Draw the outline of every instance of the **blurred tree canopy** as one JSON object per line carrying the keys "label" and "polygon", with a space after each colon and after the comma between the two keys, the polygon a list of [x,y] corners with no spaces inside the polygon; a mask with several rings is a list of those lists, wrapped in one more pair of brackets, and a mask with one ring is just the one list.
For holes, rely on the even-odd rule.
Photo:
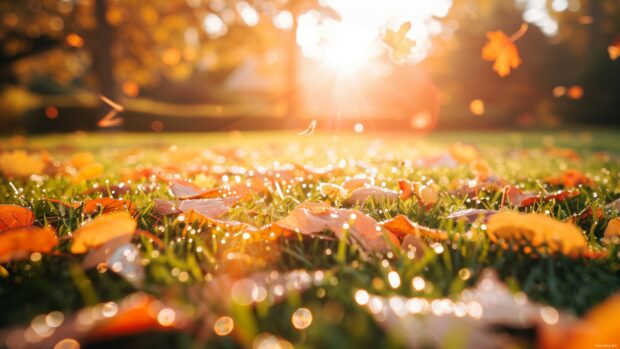
{"label": "blurred tree canopy", "polygon": [[[98,103],[92,98],[93,92],[115,98],[121,95],[132,97],[147,95],[155,100],[181,102],[231,99],[221,94],[221,84],[239,66],[254,60],[259,72],[269,77],[270,90],[275,95],[286,95],[294,87],[298,54],[295,42],[296,19],[301,13],[318,9],[326,16],[337,17],[336,13],[315,0],[28,0],[20,1],[0,0],[0,73],[1,79],[0,106],[14,114],[47,103],[40,97],[47,95],[66,95],[85,103]],[[533,6],[541,6],[541,1],[454,0],[449,13],[442,21],[452,34],[435,38],[430,56],[419,64],[426,69],[441,91],[446,123],[482,123],[474,119],[462,120],[472,99],[483,99],[495,124],[518,120],[526,125],[533,117],[549,126],[559,123],[560,116],[577,121],[594,121],[614,122],[619,105],[617,94],[620,89],[620,61],[610,59],[607,50],[620,34],[620,3],[616,0],[548,0],[542,4],[544,11],[533,12]],[[507,33],[516,31],[524,20],[531,23],[530,31],[518,44],[524,64],[507,79],[499,79],[479,55],[488,31],[500,29]],[[577,106],[571,98],[558,99],[555,88],[580,87],[583,95]]]}

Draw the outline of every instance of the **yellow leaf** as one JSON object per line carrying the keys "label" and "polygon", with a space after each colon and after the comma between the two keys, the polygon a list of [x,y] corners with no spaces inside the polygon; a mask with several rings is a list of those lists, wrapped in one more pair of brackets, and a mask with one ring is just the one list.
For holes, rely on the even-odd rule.
{"label": "yellow leaf", "polygon": [[0,263],[4,263],[15,260],[27,258],[31,253],[36,252],[46,253],[51,251],[57,244],[57,240],[54,229],[50,227],[43,228],[31,226],[29,227],[20,227],[4,231],[0,233]]}
{"label": "yellow leaf", "polygon": [[488,41],[482,50],[482,58],[485,60],[494,62],[493,69],[498,73],[500,77],[504,77],[510,74],[511,70],[516,69],[522,62],[517,48],[514,43],[514,42],[524,34],[528,27],[525,24],[516,34],[511,37],[509,37],[501,31],[489,32],[487,34]]}
{"label": "yellow leaf", "polygon": [[73,183],[79,183],[88,180],[93,179],[99,177],[103,173],[104,169],[103,165],[99,163],[93,163],[86,165],[79,169],[79,170],[72,179]]}
{"label": "yellow leaf", "polygon": [[130,235],[134,233],[137,227],[137,223],[128,212],[122,211],[99,216],[92,221],[84,225],[73,233],[73,242],[71,248],[71,252],[77,254],[84,253],[92,248],[97,247],[117,237],[124,235]]}
{"label": "yellow leaf", "polygon": [[607,238],[616,237],[620,237],[620,218],[614,218],[609,221],[604,233],[604,237]]}
{"label": "yellow leaf", "polygon": [[21,150],[10,152],[0,154],[0,169],[5,176],[16,177],[27,177],[31,175],[39,175],[43,173],[45,167],[45,163],[40,155],[29,154]]}
{"label": "yellow leaf", "polygon": [[411,29],[411,22],[404,22],[400,27],[398,31],[393,30],[388,28],[384,36],[383,40],[391,49],[391,56],[395,61],[400,62],[410,54],[412,48],[415,44],[415,41],[410,39],[406,37],[407,32]]}
{"label": "yellow leaf", "polygon": [[557,221],[547,215],[532,213],[526,214],[508,211],[502,211],[490,217],[487,227],[487,233],[490,239],[495,242],[511,242],[519,244],[528,244],[535,247],[540,247],[545,244],[548,250],[552,252],[561,252],[568,255],[574,255],[583,253],[586,248],[586,241],[580,229],[571,223]]}

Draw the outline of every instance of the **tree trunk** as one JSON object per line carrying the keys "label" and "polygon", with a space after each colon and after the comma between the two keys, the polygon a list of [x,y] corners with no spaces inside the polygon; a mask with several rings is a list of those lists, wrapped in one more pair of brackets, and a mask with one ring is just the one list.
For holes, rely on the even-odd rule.
{"label": "tree trunk", "polygon": [[[99,85],[99,93],[115,101],[117,100],[117,93],[114,75],[114,65],[112,53],[112,47],[114,40],[114,28],[106,21],[107,5],[107,0],[95,0],[95,14],[97,25],[93,36],[95,41],[92,44],[94,56],[94,66],[95,72]],[[110,107],[102,102],[97,113],[95,122],[92,127],[96,127],[96,121],[108,112]]]}

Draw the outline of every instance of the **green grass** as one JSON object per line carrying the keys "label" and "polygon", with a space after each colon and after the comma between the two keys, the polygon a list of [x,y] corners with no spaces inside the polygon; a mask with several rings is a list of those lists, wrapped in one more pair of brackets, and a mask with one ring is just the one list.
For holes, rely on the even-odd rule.
{"label": "green grass", "polygon": [[[206,283],[209,277],[256,267],[266,270],[331,270],[333,277],[299,295],[292,294],[282,303],[249,310],[229,309],[216,315],[231,315],[236,320],[241,336],[269,332],[285,338],[299,348],[331,348],[354,347],[390,348],[403,346],[399,336],[384,332],[353,299],[353,290],[364,289],[373,294],[436,297],[456,297],[462,290],[475,284],[482,270],[492,267],[513,290],[522,290],[532,299],[580,316],[620,289],[620,260],[614,246],[608,257],[593,260],[544,255],[536,257],[499,248],[484,237],[475,241],[462,239],[444,242],[445,252],[438,254],[428,250],[423,259],[412,259],[396,249],[391,256],[367,256],[354,244],[344,245],[331,238],[294,238],[278,240],[279,257],[273,259],[265,250],[267,243],[238,247],[234,238],[222,243],[223,233],[201,227],[201,233],[184,236],[187,226],[173,217],[157,218],[151,211],[154,198],[170,198],[166,185],[156,180],[142,179],[129,185],[134,189],[123,197],[137,204],[139,227],[157,234],[165,244],[158,255],[151,253],[157,246],[143,236],[134,238],[147,260],[145,284],[139,289],[184,306],[194,306],[197,301],[209,304],[209,299],[195,299],[187,291]],[[581,195],[566,202],[550,202],[527,208],[528,212],[547,213],[560,221],[589,207],[600,207],[620,197],[620,132],[599,130],[590,132],[472,133],[440,133],[425,137],[409,135],[321,134],[305,137],[285,133],[155,134],[78,134],[33,138],[23,144],[5,138],[1,149],[24,148],[34,151],[45,149],[62,163],[77,151],[90,150],[107,169],[100,178],[75,185],[62,176],[33,180],[2,178],[0,182],[0,202],[22,205],[34,209],[38,225],[53,224],[61,237],[60,252],[68,252],[69,240],[64,238],[87,219],[79,209],[66,209],[50,202],[48,198],[78,202],[98,194],[82,194],[96,183],[103,186],[118,184],[124,169],[158,166],[164,162],[184,169],[190,165],[213,161],[250,168],[292,162],[317,166],[355,160],[366,162],[376,173],[376,183],[395,190],[399,179],[423,181],[431,179],[443,189],[439,203],[431,210],[422,209],[415,199],[395,202],[368,202],[359,209],[380,221],[402,213],[420,224],[461,233],[469,227],[445,219],[450,212],[466,208],[499,209],[501,193],[488,192],[478,201],[448,192],[454,180],[474,178],[470,166],[428,168],[403,165],[405,161],[444,151],[447,144],[457,141],[477,144],[496,175],[512,183],[535,191],[561,189],[543,184],[543,178],[559,174],[563,169],[579,169],[597,182],[592,188],[581,188]],[[56,310],[71,313],[86,305],[121,298],[137,289],[112,272],[82,271],[79,265],[81,257],[64,253],[57,256],[44,256],[40,262],[18,261],[4,265],[8,274],[0,277],[0,327],[25,324],[38,314]],[[315,187],[306,182],[289,188],[281,195],[268,195],[239,205],[228,215],[230,219],[261,226],[285,217],[301,202],[325,200]],[[139,334],[132,337],[90,344],[94,347],[238,347],[245,343],[230,336],[199,341],[195,332],[189,331],[158,334]],[[598,247],[607,221],[619,213],[606,210],[602,219],[579,223],[591,246]],[[315,317],[312,325],[305,331],[294,330],[290,321],[291,314],[300,306],[308,307]],[[221,254],[227,248],[242,248],[255,262],[231,266],[223,262]],[[579,161],[548,155],[541,150],[551,145],[574,148],[582,157]],[[346,165],[344,174],[323,179],[337,184],[365,169]],[[433,286],[421,294],[411,289],[411,278],[421,276]],[[388,287],[387,273],[396,270],[403,281],[398,289]],[[473,274],[467,281],[459,277],[459,271],[465,267]],[[190,275],[186,281],[179,281],[179,271]],[[169,152],[172,145],[178,146],[183,154]],[[244,150],[240,158],[231,155],[238,149]],[[148,191],[137,190],[139,185],[155,188]],[[535,342],[534,333],[529,333],[529,346]],[[602,151],[609,152],[607,159],[596,155]],[[133,161],[125,156],[130,153],[138,156]],[[220,178],[212,178],[213,185],[219,185]],[[193,179],[194,175],[183,174],[184,178]]]}

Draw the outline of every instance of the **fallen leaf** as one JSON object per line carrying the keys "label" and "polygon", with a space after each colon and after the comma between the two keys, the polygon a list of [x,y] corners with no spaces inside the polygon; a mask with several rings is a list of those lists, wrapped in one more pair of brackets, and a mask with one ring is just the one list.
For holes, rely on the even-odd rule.
{"label": "fallen leaf", "polygon": [[[539,328],[545,325],[545,316],[557,316],[556,322],[564,324],[571,322],[570,317],[548,306],[531,302],[524,293],[513,294],[505,284],[500,281],[495,273],[486,269],[475,287],[463,290],[457,299],[443,298],[430,299],[419,297],[408,298],[396,295],[387,297],[376,295],[369,295],[368,300],[361,304],[376,320],[377,324],[393,335],[407,348],[435,348],[445,346],[447,340],[458,348],[487,349],[519,347],[522,343],[502,329],[530,330],[534,327]],[[457,342],[452,342],[448,338],[456,338]]]}
{"label": "fallen leaf", "polygon": [[0,232],[11,229],[15,228],[26,227],[30,226],[34,224],[35,218],[34,213],[30,209],[15,205],[0,204]]}
{"label": "fallen leaf", "polygon": [[421,203],[426,207],[430,207],[437,203],[439,198],[438,193],[438,189],[433,185],[427,185],[417,182],[410,182],[406,180],[399,180],[398,184],[401,191],[400,196],[401,200],[406,200],[412,196],[416,196]]}
{"label": "fallen leaf", "polygon": [[524,34],[527,29],[527,25],[525,24],[521,26],[520,30],[511,37],[509,37],[501,31],[487,32],[488,43],[482,48],[482,58],[485,60],[494,62],[493,67],[500,77],[504,77],[510,74],[511,70],[516,69],[522,62],[517,48],[514,42],[520,38]]}
{"label": "fallen leaf", "polygon": [[611,219],[608,223],[604,233],[604,238],[620,237],[620,218],[616,217],[616,218]]}
{"label": "fallen leaf", "polygon": [[72,183],[79,184],[85,181],[97,178],[102,175],[104,171],[104,166],[100,163],[91,163],[80,168],[77,172],[72,178]]}
{"label": "fallen leaf", "polygon": [[418,237],[436,240],[446,240],[448,236],[447,232],[423,226],[413,222],[403,215],[398,215],[391,219],[381,222],[380,225],[397,236],[398,237],[402,238],[407,235],[413,235]]}
{"label": "fallen leaf", "polygon": [[0,263],[6,263],[15,260],[27,258],[32,252],[46,253],[50,252],[57,244],[57,238],[54,229],[50,227],[45,227],[24,226],[0,232]]}
{"label": "fallen leaf", "polygon": [[572,224],[565,222],[559,222],[546,215],[534,213],[520,213],[509,211],[502,211],[490,217],[487,226],[487,234],[493,242],[501,242],[504,247],[506,242],[514,242],[520,245],[526,244],[542,248],[543,244],[551,252],[561,252],[567,255],[580,255],[584,253],[586,249],[586,241],[580,229]]}
{"label": "fallen leaf", "polygon": [[97,216],[94,220],[90,221],[79,228],[73,234],[73,242],[70,249],[71,253],[78,254],[84,253],[93,248],[100,246],[113,239],[123,235],[132,235],[135,231],[137,227],[137,223],[128,212],[120,211],[104,215]]}
{"label": "fallen leaf", "polygon": [[334,208],[324,203],[303,203],[293,210],[288,216],[256,232],[262,236],[287,236],[297,233],[304,235],[313,235],[326,230],[332,231],[341,240],[348,236],[359,243],[364,250],[372,252],[384,252],[391,249],[384,235],[394,243],[398,245],[398,240],[389,232],[382,229],[373,218],[357,210]]}
{"label": "fallen leaf", "polygon": [[462,143],[453,143],[448,148],[449,153],[452,158],[460,163],[471,163],[479,159],[480,155],[478,149],[473,145],[466,144]]}
{"label": "fallen leaf", "polygon": [[372,199],[378,202],[389,200],[393,201],[399,199],[399,193],[393,190],[377,187],[361,187],[352,191],[348,197],[344,200],[343,204],[349,206],[357,204],[364,204],[367,200]]}
{"label": "fallen leaf", "polygon": [[137,207],[130,201],[105,197],[103,198],[90,199],[83,202],[82,211],[84,214],[91,215],[100,212],[104,214],[110,213],[118,211],[127,211],[134,217],[137,213]]}
{"label": "fallen leaf", "polygon": [[350,192],[358,188],[366,186],[371,186],[373,185],[373,181],[368,178],[364,175],[365,176],[356,176],[350,179],[346,180],[342,186],[345,189]]}
{"label": "fallen leaf", "polygon": [[404,22],[399,28],[397,32],[389,28],[386,31],[383,38],[383,42],[390,47],[390,53],[392,58],[398,63],[402,62],[411,52],[411,50],[415,44],[415,41],[410,39],[406,36],[412,26],[411,22]]}
{"label": "fallen leaf", "polygon": [[324,196],[332,200],[334,200],[338,198],[343,198],[347,195],[348,191],[344,188],[341,186],[331,183],[320,183],[318,187],[320,193]]}
{"label": "fallen leaf", "polygon": [[41,156],[37,154],[28,154],[27,152],[20,150],[10,152],[4,152],[0,153],[0,169],[3,174],[8,177],[27,177],[33,175],[39,175],[43,174],[46,165]]}
{"label": "fallen leaf", "polygon": [[568,188],[575,187],[581,185],[587,185],[589,186],[595,184],[592,180],[584,174],[577,170],[571,169],[563,172],[558,176],[548,177],[544,181],[552,185],[561,185]]}
{"label": "fallen leaf", "polygon": [[479,221],[486,223],[490,217],[499,212],[494,210],[476,209],[467,209],[463,210],[457,211],[450,214],[445,218],[452,219],[456,220],[463,219],[467,220],[470,224]]}
{"label": "fallen leaf", "polygon": [[[596,348],[602,345],[615,347],[620,341],[620,331],[618,331],[618,325],[615,320],[620,312],[620,293],[616,293],[597,306],[592,309],[586,314],[584,318],[574,325],[568,327],[568,331],[560,331],[559,336],[556,337],[556,343],[546,343],[543,348],[550,349],[571,349]],[[545,329],[549,330],[549,327]]]}
{"label": "fallen leaf", "polygon": [[80,152],[75,154],[70,158],[68,162],[71,166],[79,169],[92,163],[95,162],[95,158],[93,154],[89,152]]}
{"label": "fallen leaf", "polygon": [[217,197],[222,194],[222,190],[220,188],[208,189],[204,189],[191,182],[184,180],[178,179],[174,179],[169,182],[169,188],[173,196],[180,199],[186,199],[209,198]]}
{"label": "fallen leaf", "polygon": [[228,198],[191,199],[189,200],[175,201],[156,199],[154,203],[153,211],[158,214],[163,215],[169,215],[192,211],[196,212],[206,217],[213,218],[218,218],[229,212],[233,205],[238,201],[238,197],[230,197]]}

